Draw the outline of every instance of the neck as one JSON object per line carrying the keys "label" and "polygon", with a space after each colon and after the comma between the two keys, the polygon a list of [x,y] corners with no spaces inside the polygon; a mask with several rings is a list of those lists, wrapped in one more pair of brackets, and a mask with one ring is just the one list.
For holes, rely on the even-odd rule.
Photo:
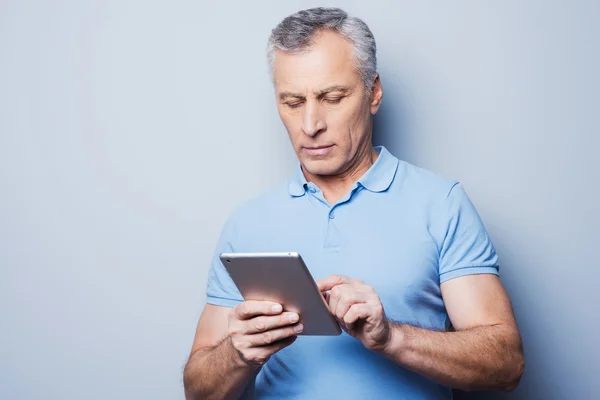
{"label": "neck", "polygon": [[312,182],[322,190],[325,198],[330,204],[334,204],[344,195],[349,192],[353,184],[362,176],[363,176],[374,163],[380,154],[369,144],[362,151],[358,151],[352,164],[342,173],[334,175],[314,175],[302,168],[305,176],[307,180]]}

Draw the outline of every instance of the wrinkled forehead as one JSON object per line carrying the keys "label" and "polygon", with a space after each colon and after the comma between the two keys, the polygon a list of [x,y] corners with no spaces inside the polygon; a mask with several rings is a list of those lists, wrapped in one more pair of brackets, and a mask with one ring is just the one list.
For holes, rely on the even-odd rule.
{"label": "wrinkled forehead", "polygon": [[338,34],[331,32],[323,32],[314,38],[312,45],[299,53],[287,53],[276,49],[273,60],[273,75],[276,92],[289,91],[299,92],[318,91],[326,87],[336,85],[353,87],[360,82],[360,77],[355,67],[351,42]]}

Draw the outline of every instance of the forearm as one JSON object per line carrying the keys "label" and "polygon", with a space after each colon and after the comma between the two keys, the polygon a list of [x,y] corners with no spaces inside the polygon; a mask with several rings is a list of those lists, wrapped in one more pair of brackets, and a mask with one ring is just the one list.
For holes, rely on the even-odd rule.
{"label": "forearm", "polygon": [[250,366],[242,360],[228,338],[211,348],[199,350],[191,355],[184,369],[184,383],[186,400],[207,399],[236,399],[240,397],[249,381],[256,375],[257,368]]}
{"label": "forearm", "polygon": [[391,336],[388,344],[381,353],[406,368],[416,372],[446,386],[466,390],[513,390],[518,383],[523,369],[523,356],[520,337],[517,332],[503,326],[483,326],[456,332],[438,332],[406,325],[392,325]]}

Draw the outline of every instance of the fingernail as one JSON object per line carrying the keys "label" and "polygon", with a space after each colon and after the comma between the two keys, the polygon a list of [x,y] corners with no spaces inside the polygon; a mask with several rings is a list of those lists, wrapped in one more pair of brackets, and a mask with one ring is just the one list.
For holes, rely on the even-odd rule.
{"label": "fingernail", "polygon": [[299,324],[295,326],[294,329],[295,332],[300,332],[302,331],[304,327],[303,328],[303,324]]}
{"label": "fingernail", "polygon": [[299,320],[299,316],[297,314],[293,314],[289,316],[289,321],[293,323],[297,322]]}
{"label": "fingernail", "polygon": [[282,306],[279,304],[277,304],[272,306],[272,311],[275,312],[281,312],[282,310]]}

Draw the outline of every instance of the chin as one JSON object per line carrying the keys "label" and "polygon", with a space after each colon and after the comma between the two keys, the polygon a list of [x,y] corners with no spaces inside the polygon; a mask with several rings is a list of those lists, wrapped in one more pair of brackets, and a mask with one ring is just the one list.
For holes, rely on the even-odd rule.
{"label": "chin", "polygon": [[337,165],[334,160],[322,159],[303,159],[302,162],[303,167],[312,175],[320,175],[325,176],[329,175],[333,175],[338,171]]}

